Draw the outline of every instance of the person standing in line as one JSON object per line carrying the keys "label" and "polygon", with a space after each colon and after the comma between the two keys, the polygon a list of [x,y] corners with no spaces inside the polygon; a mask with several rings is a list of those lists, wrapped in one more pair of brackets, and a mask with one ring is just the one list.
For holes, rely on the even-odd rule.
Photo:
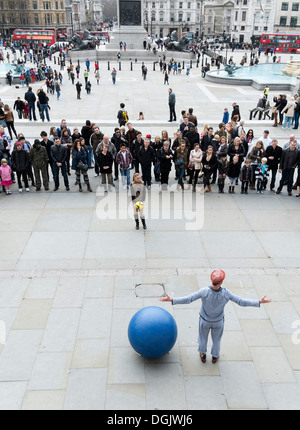
{"label": "person standing in line", "polygon": [[276,194],[280,194],[284,185],[287,184],[288,196],[292,196],[293,179],[294,175],[295,168],[299,165],[300,153],[296,147],[297,143],[296,141],[291,141],[289,149],[283,150],[279,168],[277,172],[282,173],[282,176]]}
{"label": "person standing in line", "polygon": [[[122,142],[120,146],[120,150],[117,154],[116,158],[116,162],[120,165],[120,171],[122,179],[123,190],[124,190],[130,186],[130,167],[132,160],[132,155],[130,151],[127,147],[125,142]],[[126,180],[127,178],[127,182],[126,184]]]}
{"label": "person standing in line", "polygon": [[40,139],[35,139],[34,143],[32,147],[29,152],[29,159],[32,165],[35,179],[36,191],[40,191],[42,183],[41,180],[41,175],[42,177],[43,185],[46,191],[50,190],[49,189],[48,165],[48,156],[47,151],[45,147],[41,145]]}
{"label": "person standing in line", "polygon": [[64,183],[67,191],[69,191],[70,190],[69,185],[66,162],[67,155],[67,151],[66,147],[61,144],[61,141],[59,137],[55,137],[54,140],[54,145],[51,146],[51,155],[53,162],[53,166],[54,178],[55,186],[54,191],[57,191],[59,187],[59,172],[60,168],[64,179]]}
{"label": "person standing in line", "polygon": [[267,299],[265,295],[259,300],[253,300],[245,299],[234,294],[229,290],[223,287],[222,284],[226,276],[224,270],[214,270],[210,275],[211,285],[207,287],[202,288],[196,292],[184,297],[176,298],[172,298],[167,294],[159,300],[163,302],[170,302],[174,305],[183,304],[188,304],[198,299],[202,299],[202,306],[200,312],[198,339],[198,350],[202,363],[206,362],[207,345],[209,332],[211,332],[212,340],[211,354],[212,356],[212,364],[218,361],[220,354],[221,341],[224,329],[224,309],[228,301],[232,301],[240,306],[247,307],[249,306],[258,307],[262,304],[271,302],[271,299]]}

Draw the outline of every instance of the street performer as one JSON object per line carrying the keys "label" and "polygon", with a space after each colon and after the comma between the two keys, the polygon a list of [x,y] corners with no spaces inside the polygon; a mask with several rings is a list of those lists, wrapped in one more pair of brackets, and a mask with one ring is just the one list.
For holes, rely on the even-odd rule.
{"label": "street performer", "polygon": [[202,301],[202,306],[200,310],[199,327],[198,341],[199,345],[198,349],[201,361],[205,364],[206,360],[207,344],[209,332],[211,331],[212,343],[211,353],[212,355],[212,362],[216,363],[219,357],[220,351],[221,340],[224,328],[224,309],[226,304],[230,300],[239,305],[244,307],[249,306],[258,307],[263,303],[267,303],[271,302],[271,299],[267,299],[265,295],[259,300],[250,300],[242,298],[234,294],[222,286],[222,284],[225,278],[225,272],[222,270],[214,270],[211,274],[211,286],[202,288],[196,292],[184,297],[176,298],[171,298],[167,293],[165,297],[161,297],[160,300],[166,302],[171,301],[172,305],[183,304],[188,304],[196,300],[201,299]]}

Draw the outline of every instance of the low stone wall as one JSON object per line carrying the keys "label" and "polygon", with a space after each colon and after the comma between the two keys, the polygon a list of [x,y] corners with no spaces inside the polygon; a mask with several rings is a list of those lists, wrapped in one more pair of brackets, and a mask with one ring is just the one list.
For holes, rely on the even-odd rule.
{"label": "low stone wall", "polygon": [[195,54],[191,53],[182,52],[174,51],[158,51],[155,55],[152,51],[142,50],[130,50],[122,51],[110,49],[101,50],[96,50],[74,51],[69,51],[67,59],[72,59],[72,62],[83,61],[87,58],[91,61],[99,61],[103,60],[110,61],[117,61],[117,55],[119,51],[121,55],[121,61],[135,61],[136,58],[139,61],[158,61],[159,57],[165,55],[167,60],[173,58],[178,61],[183,61],[195,59]]}

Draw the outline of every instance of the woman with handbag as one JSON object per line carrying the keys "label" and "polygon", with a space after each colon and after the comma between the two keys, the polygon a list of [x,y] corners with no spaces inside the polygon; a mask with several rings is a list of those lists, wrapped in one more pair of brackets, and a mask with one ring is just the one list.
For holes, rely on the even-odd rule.
{"label": "woman with handbag", "polygon": [[72,170],[75,170],[76,178],[76,184],[79,185],[79,192],[82,192],[81,179],[81,172],[85,183],[86,183],[88,192],[92,192],[89,181],[88,174],[88,168],[87,159],[88,155],[84,144],[78,139],[76,139],[73,144],[72,151]]}
{"label": "woman with handbag", "polygon": [[195,192],[198,178],[202,166],[201,163],[203,154],[201,149],[199,143],[195,143],[194,145],[194,149],[191,150],[189,160],[189,165],[188,167],[190,171],[190,175],[189,184],[193,184],[193,190],[191,191]]}

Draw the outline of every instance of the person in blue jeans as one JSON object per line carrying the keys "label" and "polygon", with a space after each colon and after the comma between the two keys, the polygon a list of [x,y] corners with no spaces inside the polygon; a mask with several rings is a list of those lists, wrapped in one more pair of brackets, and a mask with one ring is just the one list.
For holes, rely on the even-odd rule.
{"label": "person in blue jeans", "polygon": [[123,189],[129,189],[130,185],[130,167],[132,160],[132,155],[129,149],[127,148],[125,143],[120,144],[120,151],[117,153],[116,160],[120,167],[120,173],[121,173]]}
{"label": "person in blue jeans", "polygon": [[209,332],[211,333],[212,341],[211,353],[212,357],[212,363],[216,363],[219,358],[220,353],[221,341],[224,329],[224,309],[228,301],[232,301],[240,306],[246,307],[251,306],[260,308],[260,304],[270,303],[272,299],[267,299],[265,295],[259,300],[253,300],[245,299],[234,294],[231,291],[221,286],[226,276],[224,270],[214,270],[210,275],[211,285],[207,287],[202,288],[196,292],[184,297],[176,298],[172,298],[167,294],[159,300],[165,302],[170,302],[174,305],[183,304],[188,304],[198,299],[202,299],[202,306],[200,310],[198,342],[198,350],[202,363],[206,362],[207,345]]}

